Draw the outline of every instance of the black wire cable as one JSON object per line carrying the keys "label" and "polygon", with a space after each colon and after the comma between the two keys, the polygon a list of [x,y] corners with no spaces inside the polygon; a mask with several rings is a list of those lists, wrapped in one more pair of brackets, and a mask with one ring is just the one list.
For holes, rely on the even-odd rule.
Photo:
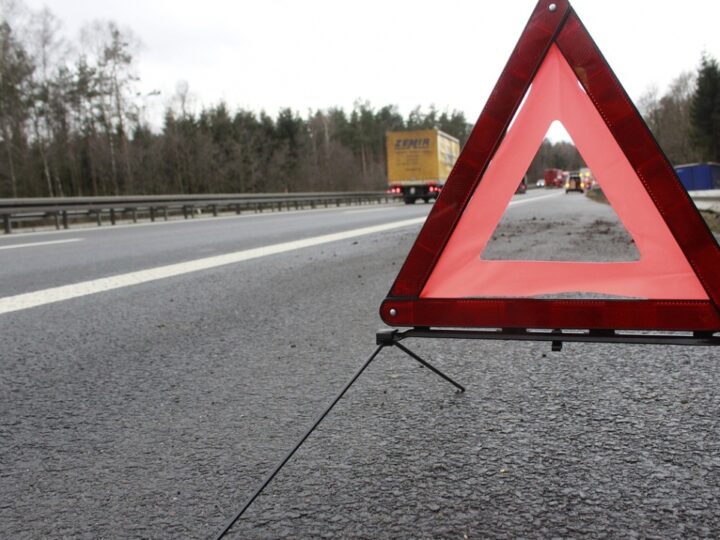
{"label": "black wire cable", "polygon": [[221,540],[267,486],[322,421],[360,376],[386,345],[381,343],[375,350],[321,415],[317,419],[312,426],[302,437],[284,458],[268,476],[235,516],[229,520],[220,532],[215,536],[215,540]]}

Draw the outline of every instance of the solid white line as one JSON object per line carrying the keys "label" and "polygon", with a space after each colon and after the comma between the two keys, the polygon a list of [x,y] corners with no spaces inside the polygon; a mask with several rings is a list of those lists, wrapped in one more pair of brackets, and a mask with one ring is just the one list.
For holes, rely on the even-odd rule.
{"label": "solid white line", "polygon": [[41,246],[70,243],[75,242],[82,241],[82,238],[74,238],[70,239],[60,240],[54,241],[50,241],[30,243],[10,245],[4,246],[0,246],[0,250],[16,249],[21,248]]}
{"label": "solid white line", "polygon": [[302,240],[293,241],[175,264],[114,276],[7,297],[0,299],[0,314],[8,313],[107,291],[214,268],[226,265],[305,248],[382,232],[424,223],[426,217],[417,218],[319,236]]}

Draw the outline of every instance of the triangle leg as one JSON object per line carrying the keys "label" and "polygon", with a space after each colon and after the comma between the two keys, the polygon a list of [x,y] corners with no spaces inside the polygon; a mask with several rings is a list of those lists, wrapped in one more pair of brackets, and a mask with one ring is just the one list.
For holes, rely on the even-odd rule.
{"label": "triangle leg", "polygon": [[457,388],[459,392],[465,392],[465,388],[461,385],[423,359],[415,353],[404,346],[395,340],[394,345],[399,349],[422,365],[427,368],[453,385]]}

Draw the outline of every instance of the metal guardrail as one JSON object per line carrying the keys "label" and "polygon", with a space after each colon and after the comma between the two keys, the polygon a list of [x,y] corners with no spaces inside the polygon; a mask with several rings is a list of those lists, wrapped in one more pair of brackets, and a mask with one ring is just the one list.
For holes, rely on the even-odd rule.
{"label": "metal guardrail", "polygon": [[697,190],[688,192],[698,209],[720,213],[720,190]]}
{"label": "metal guardrail", "polygon": [[[69,228],[71,220],[92,219],[100,226],[105,218],[113,225],[120,219],[130,219],[136,223],[139,216],[147,216],[152,222],[159,218],[167,220],[172,213],[182,214],[185,219],[194,217],[198,211],[209,211],[214,217],[224,210],[239,214],[245,211],[261,212],[268,210],[295,209],[390,202],[398,200],[397,196],[384,192],[368,192],[332,192],[277,194],[259,194],[181,195],[149,196],[0,199],[0,219],[6,234],[11,233],[15,225],[26,222],[45,222],[50,220],[57,229]],[[697,207],[702,210],[709,210],[720,213],[720,190],[689,191]]]}
{"label": "metal guardrail", "polygon": [[52,220],[56,228],[69,228],[71,220],[82,219],[91,219],[101,226],[105,218],[114,226],[119,219],[131,219],[136,223],[139,216],[147,216],[152,222],[159,218],[167,220],[171,214],[182,214],[185,219],[194,217],[198,212],[207,211],[215,216],[224,211],[239,214],[245,211],[283,210],[391,202],[398,198],[385,192],[321,192],[319,193],[267,194],[181,195],[153,196],[39,198],[17,199],[0,199],[0,215],[5,233],[9,234],[20,222],[41,222]]}

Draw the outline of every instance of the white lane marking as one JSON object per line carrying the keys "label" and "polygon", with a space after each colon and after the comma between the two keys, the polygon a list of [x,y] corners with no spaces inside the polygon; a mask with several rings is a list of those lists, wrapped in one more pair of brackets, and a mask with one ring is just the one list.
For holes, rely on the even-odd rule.
{"label": "white lane marking", "polygon": [[373,226],[293,241],[180,263],[114,276],[7,297],[0,299],[0,314],[13,312],[93,294],[200,271],[276,254],[382,232],[424,223],[426,217],[422,217]]}
{"label": "white lane marking", "polygon": [[394,207],[388,207],[384,208],[374,208],[370,209],[354,210],[347,210],[342,213],[346,214],[358,214],[375,212],[384,211],[394,210]]}
{"label": "white lane marking", "polygon": [[510,202],[510,205],[517,205],[535,202],[541,200],[549,198],[556,197],[563,194],[559,192],[538,196],[526,199],[518,200],[514,200]]}
{"label": "white lane marking", "polygon": [[31,247],[51,245],[77,242],[84,240],[81,238],[73,238],[71,239],[60,240],[54,241],[50,241],[30,243],[9,245],[5,246],[0,246],[0,250],[14,249]]}

